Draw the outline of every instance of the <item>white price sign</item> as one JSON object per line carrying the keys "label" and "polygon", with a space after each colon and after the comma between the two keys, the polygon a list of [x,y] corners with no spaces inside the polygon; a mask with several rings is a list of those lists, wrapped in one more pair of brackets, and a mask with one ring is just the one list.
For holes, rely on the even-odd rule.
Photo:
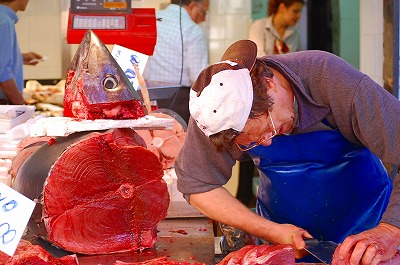
{"label": "white price sign", "polygon": [[138,90],[139,86],[139,82],[134,69],[133,64],[137,64],[139,71],[140,75],[142,75],[147,62],[149,56],[124,47],[119,45],[114,45],[111,53],[114,58],[124,72],[135,89]]}
{"label": "white price sign", "polygon": [[34,202],[16,191],[4,184],[0,182],[0,251],[4,252],[10,256],[13,256],[15,251],[22,236],[35,206],[35,202]]}

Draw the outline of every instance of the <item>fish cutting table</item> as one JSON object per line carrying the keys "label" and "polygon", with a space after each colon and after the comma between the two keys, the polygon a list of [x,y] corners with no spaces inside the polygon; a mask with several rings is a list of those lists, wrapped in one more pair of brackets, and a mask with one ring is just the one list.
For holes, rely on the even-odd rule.
{"label": "fish cutting table", "polygon": [[[212,221],[199,213],[185,201],[180,201],[176,202],[171,202],[167,218],[160,222],[158,226],[157,241],[152,248],[141,251],[114,254],[100,255],[78,255],[79,265],[113,265],[116,261],[131,262],[140,262],[160,257],[168,257],[170,261],[190,262],[188,263],[200,262],[208,265],[215,264],[214,235]],[[57,248],[42,240],[34,239],[33,244],[39,244],[54,256],[59,257],[71,254]],[[29,235],[24,239],[33,239]]]}
{"label": "fish cutting table", "polygon": [[[214,235],[213,222],[207,218],[186,202],[176,188],[176,175],[169,170],[163,177],[167,184],[171,200],[166,218],[157,225],[157,241],[152,248],[139,251],[134,251],[125,253],[98,255],[78,255],[79,265],[113,265],[116,261],[129,262],[140,262],[161,257],[168,257],[168,260],[182,262],[194,263],[215,264]],[[56,131],[52,130],[55,126],[45,126],[48,123],[54,125],[55,119],[51,118],[41,119],[39,123],[35,123],[36,127],[33,126],[35,134],[58,136],[64,136],[79,130],[75,135],[85,133],[81,132],[82,128],[88,131],[103,129],[108,129],[108,127],[129,127],[152,128],[156,126],[166,129],[172,127],[172,121],[169,119],[160,119],[148,116],[135,120],[114,121],[121,123],[127,123],[118,126],[100,121],[88,121],[82,122],[75,126],[76,121],[63,118],[56,120],[66,126],[56,126],[60,130]],[[28,234],[22,238],[31,241],[35,244],[39,244],[55,257],[61,257],[72,253],[59,249],[44,240],[36,238],[28,232]]]}
{"label": "fish cutting table", "polygon": [[133,252],[110,255],[78,256],[80,265],[91,265],[95,264],[108,265],[112,265],[117,260],[127,262],[140,262],[159,257],[167,256],[171,260],[189,262],[202,262],[206,264],[214,264],[214,240],[212,224],[205,218],[175,218],[171,219],[166,219],[159,224],[158,229],[159,230],[157,242],[153,248],[145,250],[141,252]]}

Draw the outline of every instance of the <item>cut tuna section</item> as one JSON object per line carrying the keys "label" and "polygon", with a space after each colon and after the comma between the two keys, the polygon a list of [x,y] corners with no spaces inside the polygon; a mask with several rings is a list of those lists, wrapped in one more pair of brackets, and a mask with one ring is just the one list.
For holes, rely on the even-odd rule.
{"label": "cut tuna section", "polygon": [[234,252],[229,253],[226,257],[219,262],[218,265],[283,265],[281,264],[289,265],[295,265],[294,251],[291,245],[259,245],[257,246],[253,245],[248,245]]}
{"label": "cut tuna section", "polygon": [[173,126],[171,130],[137,130],[138,134],[145,140],[148,149],[154,153],[159,159],[163,165],[163,170],[173,167],[176,158],[183,145],[185,140],[185,136],[186,124],[181,124],[177,119],[181,118],[170,113],[171,111],[166,114],[164,113],[150,113],[149,116],[154,116],[160,118],[173,119],[174,121]]}
{"label": "cut tuna section", "polygon": [[178,261],[170,260],[166,257],[158,257],[160,258],[155,258],[150,260],[139,262],[126,262],[118,261],[118,260],[112,265],[206,265],[203,263],[194,262]]}
{"label": "cut tuna section", "polygon": [[138,94],[125,74],[106,47],[93,31],[88,30],[79,46],[67,72],[67,77],[65,86],[64,105],[64,117],[74,117],[80,119],[134,119],[147,115]]}
{"label": "cut tuna section", "polygon": [[39,202],[28,225],[29,231],[60,248],[74,253],[93,254],[100,254],[124,252],[152,247],[156,241],[156,228],[158,223],[166,217],[169,201],[169,195],[166,183],[162,180],[163,174],[162,165],[156,156],[150,151],[146,149],[144,141],[133,129],[115,129],[104,132],[85,132],[73,134],[67,137],[56,138],[54,143],[44,145],[34,153],[21,165],[14,182],[14,188],[29,198]]}

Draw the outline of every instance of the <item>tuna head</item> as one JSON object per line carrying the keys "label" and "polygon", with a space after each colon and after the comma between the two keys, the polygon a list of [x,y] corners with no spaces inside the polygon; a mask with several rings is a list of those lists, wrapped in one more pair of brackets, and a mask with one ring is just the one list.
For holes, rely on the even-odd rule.
{"label": "tuna head", "polygon": [[138,94],[125,74],[107,48],[92,30],[88,30],[79,46],[67,72],[67,78],[65,87],[64,106],[64,116],[69,117],[74,117],[80,119],[135,119],[146,115],[145,110],[141,102]]}

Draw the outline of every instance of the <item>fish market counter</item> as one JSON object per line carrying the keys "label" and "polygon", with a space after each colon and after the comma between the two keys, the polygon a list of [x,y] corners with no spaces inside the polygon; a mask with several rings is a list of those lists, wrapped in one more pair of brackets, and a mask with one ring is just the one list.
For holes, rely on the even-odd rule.
{"label": "fish market counter", "polygon": [[[168,260],[175,261],[192,263],[199,262],[207,264],[215,264],[213,223],[208,218],[200,217],[192,217],[188,218],[167,218],[159,223],[157,241],[152,248],[143,250],[142,252],[137,251],[124,253],[101,255],[78,255],[79,265],[113,265],[117,261],[128,262],[141,262],[160,257],[168,257]],[[55,257],[59,257],[71,254],[57,248],[44,241],[35,239],[32,243],[39,244]],[[31,239],[29,234],[23,239]]]}

